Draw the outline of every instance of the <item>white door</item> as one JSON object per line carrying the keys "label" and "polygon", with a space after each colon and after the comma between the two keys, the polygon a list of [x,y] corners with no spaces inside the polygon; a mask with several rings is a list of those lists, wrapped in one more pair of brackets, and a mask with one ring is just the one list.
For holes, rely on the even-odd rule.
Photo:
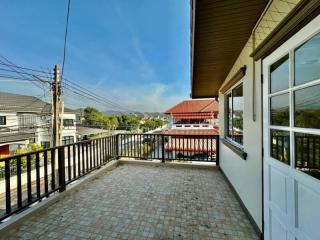
{"label": "white door", "polygon": [[264,118],[263,123],[265,156],[264,161],[264,209],[265,239],[280,240],[320,240],[320,234],[320,16],[318,16],[266,58],[263,61],[264,82],[263,87],[263,99]]}

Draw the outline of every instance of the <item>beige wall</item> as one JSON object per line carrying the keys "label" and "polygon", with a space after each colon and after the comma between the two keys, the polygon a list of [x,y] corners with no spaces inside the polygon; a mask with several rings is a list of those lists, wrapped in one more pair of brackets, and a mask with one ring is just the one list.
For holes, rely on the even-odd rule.
{"label": "beige wall", "polygon": [[[227,83],[228,81],[243,65],[247,65],[247,71],[243,81],[244,103],[244,131],[243,144],[244,150],[248,155],[247,160],[243,160],[229,148],[221,143],[220,154],[220,163],[221,167],[240,197],[251,215],[261,230],[262,228],[262,139],[262,131],[261,84],[260,78],[261,72],[261,60],[254,63],[250,55],[254,49],[254,45],[258,46],[263,40],[293,8],[300,0],[273,0],[267,11],[255,31],[255,39],[251,36],[230,71],[223,85]],[[224,137],[225,124],[224,99],[224,95],[220,93],[219,97],[220,129],[221,137]],[[253,114],[256,117],[254,122]]]}
{"label": "beige wall", "polygon": [[[271,32],[284,18],[301,0],[273,0],[265,13],[262,17],[260,22],[257,26],[253,34],[252,34],[244,48],[250,51],[242,51],[235,63],[231,69],[225,81],[226,83],[239,69],[239,68],[243,66],[249,57],[249,56],[253,51]],[[254,39],[253,37],[254,34]]]}

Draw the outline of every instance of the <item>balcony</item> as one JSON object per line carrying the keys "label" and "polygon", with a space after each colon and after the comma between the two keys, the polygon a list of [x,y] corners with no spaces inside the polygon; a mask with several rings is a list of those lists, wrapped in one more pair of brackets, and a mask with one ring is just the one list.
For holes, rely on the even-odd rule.
{"label": "balcony", "polygon": [[1,236],[5,239],[33,239],[37,238],[72,239],[214,239],[259,239],[223,175],[219,170],[219,151],[218,136],[172,136],[164,134],[120,134],[114,136],[81,142],[3,159],[5,181],[2,181],[4,190],[0,200],[2,212]]}

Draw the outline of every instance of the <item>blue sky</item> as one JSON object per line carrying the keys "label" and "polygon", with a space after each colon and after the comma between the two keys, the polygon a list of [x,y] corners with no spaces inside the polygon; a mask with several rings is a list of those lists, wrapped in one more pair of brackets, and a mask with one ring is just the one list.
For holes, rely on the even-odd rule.
{"label": "blue sky", "polygon": [[[65,76],[100,95],[118,102],[130,109],[141,111],[163,111],[181,100],[189,97],[190,89],[190,71],[189,0],[94,0],[90,1],[78,0],[72,0],[65,70]],[[52,69],[55,63],[62,64],[65,19],[67,4],[66,0],[47,1],[39,0],[26,1],[16,0],[1,0],[0,5],[0,13],[2,20],[0,24],[1,35],[0,40],[0,54],[20,65],[40,69]],[[0,81],[0,90],[41,96],[44,91],[27,82],[7,82]],[[87,105],[92,105],[104,110],[109,108],[79,97],[72,96],[66,91],[65,102],[71,107],[81,107]]]}

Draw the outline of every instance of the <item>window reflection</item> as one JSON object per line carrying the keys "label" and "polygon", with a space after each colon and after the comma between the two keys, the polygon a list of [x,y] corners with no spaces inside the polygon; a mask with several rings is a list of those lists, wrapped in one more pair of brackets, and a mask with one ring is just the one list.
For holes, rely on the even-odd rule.
{"label": "window reflection", "polygon": [[297,127],[308,128],[313,128],[320,129],[320,85],[316,85],[318,86],[314,86],[299,90],[294,93],[295,121],[295,126]]}
{"label": "window reflection", "polygon": [[228,129],[227,133],[227,135],[230,139],[232,137],[231,132],[232,134],[232,96],[230,92],[227,96],[227,105],[228,113],[227,126],[228,124],[227,129]]}
{"label": "window reflection", "polygon": [[271,125],[285,126],[289,126],[289,94],[284,94],[276,96],[270,98],[270,105],[271,110],[270,119]]}
{"label": "window reflection", "polygon": [[270,66],[270,89],[271,93],[273,93],[282,90],[288,89],[289,85],[289,55],[287,55],[282,58]]}
{"label": "window reflection", "polygon": [[320,179],[320,137],[319,135],[315,135],[302,133],[295,133],[295,167],[300,170],[310,175],[319,179]]}
{"label": "window reflection", "polygon": [[290,165],[290,135],[288,131],[276,130],[271,129],[270,133],[270,137],[271,141],[270,146],[270,156],[280,161],[289,165]]}
{"label": "window reflection", "polygon": [[313,80],[320,79],[320,33],[318,33],[318,34],[305,43],[301,46],[295,50],[295,85],[299,85]]}
{"label": "window reflection", "polygon": [[227,125],[228,123],[228,128],[227,136],[233,140],[234,141],[242,145],[243,143],[243,104],[244,106],[243,97],[243,85],[241,84],[232,90],[232,91],[227,97],[228,104],[227,104],[229,115],[228,113]]}

